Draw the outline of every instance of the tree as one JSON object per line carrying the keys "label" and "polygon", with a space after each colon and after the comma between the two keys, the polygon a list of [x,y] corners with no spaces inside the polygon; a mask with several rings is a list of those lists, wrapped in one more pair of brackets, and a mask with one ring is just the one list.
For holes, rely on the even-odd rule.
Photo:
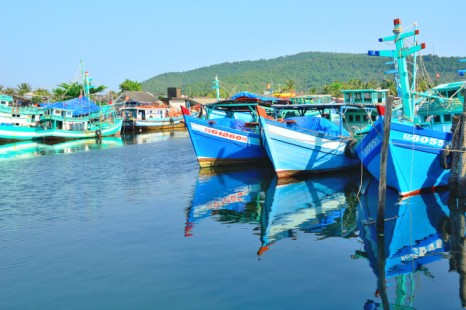
{"label": "tree", "polygon": [[[58,87],[52,90],[53,94],[54,100],[67,100],[79,97],[80,95],[84,95],[83,86],[76,82],[74,82],[69,84],[67,83],[62,83],[58,85]],[[108,87],[104,86],[102,86],[94,87],[94,86],[90,88],[90,94],[93,94],[98,93],[103,91]]]}
{"label": "tree", "polygon": [[40,88],[37,88],[37,89],[33,91],[35,95],[40,96],[50,96],[51,94],[49,90]]}
{"label": "tree", "polygon": [[132,81],[128,79],[127,78],[124,82],[119,85],[121,92],[128,91],[138,91],[142,90],[142,88],[141,83],[140,83],[136,81]]}
{"label": "tree", "polygon": [[16,89],[9,87],[5,89],[4,92],[5,94],[10,95],[15,95],[16,93]]}
{"label": "tree", "polygon": [[295,81],[291,80],[287,80],[285,83],[283,90],[288,91],[293,91],[295,88]]}
{"label": "tree", "polygon": [[17,93],[21,96],[32,91],[32,86],[30,84],[26,83],[22,83],[17,85]]}

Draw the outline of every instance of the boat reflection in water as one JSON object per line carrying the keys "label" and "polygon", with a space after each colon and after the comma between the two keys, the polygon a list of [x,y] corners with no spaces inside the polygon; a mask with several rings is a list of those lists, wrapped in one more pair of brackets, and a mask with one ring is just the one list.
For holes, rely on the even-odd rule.
{"label": "boat reflection in water", "polygon": [[[390,301],[391,309],[412,309],[414,303],[415,289],[419,287],[419,282],[422,277],[433,279],[427,265],[444,258],[449,246],[445,238],[445,228],[449,217],[448,200],[449,195],[448,191],[413,196],[403,200],[399,200],[399,194],[387,188],[384,219],[382,223],[377,223],[378,201],[378,183],[374,178],[369,185],[366,194],[361,197],[360,204],[357,211],[357,223],[364,246],[364,250],[357,250],[353,256],[354,259],[366,257],[377,278],[377,283],[374,296],[383,300],[385,294],[388,303],[388,292],[392,287],[395,291],[389,295],[396,295],[394,303]],[[379,309],[380,303],[373,300],[367,300],[365,309]],[[383,249],[377,246],[383,242]]]}
{"label": "boat reflection in water", "polygon": [[243,167],[238,169],[224,168],[220,169],[200,168],[199,175],[191,203],[186,212],[186,217],[185,236],[192,236],[194,226],[202,219],[210,217],[215,217],[219,222],[230,223],[257,223],[259,220],[261,205],[263,204],[264,194],[270,181],[273,172],[267,169],[263,169]]}
{"label": "boat reflection in water", "polygon": [[71,140],[64,142],[51,142],[43,143],[32,141],[17,142],[4,144],[0,144],[0,160],[16,159],[25,158],[30,158],[39,156],[70,153],[87,151],[117,147],[125,145],[120,137],[103,137],[100,139],[83,139]]}
{"label": "boat reflection in water", "polygon": [[269,249],[270,245],[283,238],[297,238],[297,232],[314,233],[319,235],[321,239],[332,237],[355,237],[356,224],[355,219],[356,195],[360,181],[360,176],[356,173],[346,173],[319,178],[315,177],[304,180],[284,180],[274,177],[266,194],[265,203],[261,217],[261,246],[258,252],[259,257]]}
{"label": "boat reflection in water", "polygon": [[189,135],[186,129],[184,129],[159,131],[147,133],[134,133],[130,131],[120,133],[125,144],[136,144],[153,143],[165,141],[172,138],[188,137]]}

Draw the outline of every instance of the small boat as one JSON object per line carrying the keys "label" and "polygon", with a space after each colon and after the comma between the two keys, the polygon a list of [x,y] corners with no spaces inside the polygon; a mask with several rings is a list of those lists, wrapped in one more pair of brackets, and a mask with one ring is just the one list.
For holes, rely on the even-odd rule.
{"label": "small boat", "polygon": [[[392,113],[392,120],[390,126],[390,137],[388,143],[386,184],[397,191],[400,196],[414,195],[427,190],[433,190],[439,187],[447,186],[450,173],[449,166],[450,160],[446,151],[452,140],[452,134],[449,130],[454,109],[448,108],[445,104],[450,98],[437,95],[441,89],[432,89],[422,93],[414,91],[415,87],[411,85],[408,76],[415,75],[416,69],[409,73],[406,57],[415,55],[412,59],[416,59],[416,53],[425,48],[425,44],[417,44],[407,48],[404,42],[406,38],[414,37],[420,32],[416,29],[408,32],[403,32],[400,20],[395,18],[393,35],[379,40],[380,41],[395,41],[395,50],[375,51],[368,51],[369,56],[384,56],[393,59],[397,70],[392,70],[395,74],[402,108]],[[357,154],[364,166],[376,179],[380,179],[380,156],[383,140],[385,118],[381,115],[367,134],[361,140],[356,149]],[[458,93],[460,84],[456,83],[454,93]],[[439,106],[443,103],[443,108],[439,110],[434,108],[435,105]]]}
{"label": "small boat", "polygon": [[268,157],[262,145],[256,110],[256,106],[261,105],[269,105],[280,100],[276,98],[258,95],[246,92],[242,92],[233,96],[227,100],[219,101],[209,104],[205,104],[198,117],[194,117],[187,108],[181,107],[183,114],[185,123],[200,167],[206,167],[236,165],[259,163],[263,164],[268,162]]}
{"label": "small boat", "polygon": [[0,97],[0,139],[4,141],[9,141],[30,140],[35,137],[40,137],[36,129],[42,117],[45,112],[44,108],[36,106],[23,106],[14,102],[13,98],[10,96],[1,94]]}
{"label": "small boat", "polygon": [[146,131],[167,130],[171,130],[185,128],[185,125],[183,121],[183,116],[181,112],[177,112],[172,108],[165,106],[142,105],[140,106],[131,106],[120,109],[120,112],[123,117],[123,130],[130,130],[142,132]]}
{"label": "small boat", "polygon": [[[278,177],[292,177],[300,174],[313,173],[325,171],[335,171],[357,167],[361,162],[351,150],[357,141],[343,128],[343,122],[338,126],[326,118],[325,114],[328,109],[341,109],[345,104],[327,104],[272,105],[274,109],[293,110],[299,111],[300,117],[289,117],[282,120],[270,117],[262,107],[257,107],[263,143],[265,149]],[[323,115],[315,116],[304,116],[307,110],[319,111]]]}

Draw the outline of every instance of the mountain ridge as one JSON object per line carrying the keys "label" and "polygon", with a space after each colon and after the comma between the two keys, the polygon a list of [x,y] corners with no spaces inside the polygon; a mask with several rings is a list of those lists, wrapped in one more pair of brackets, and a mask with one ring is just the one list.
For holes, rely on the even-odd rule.
{"label": "mountain ridge", "polygon": [[[375,81],[380,82],[386,79],[393,79],[393,75],[386,75],[385,71],[393,69],[393,65],[386,65],[390,60],[385,57],[370,57],[365,54],[337,53],[327,52],[302,52],[297,54],[282,56],[270,59],[249,60],[221,63],[181,72],[169,72],[160,74],[142,82],[142,89],[157,95],[166,94],[167,87],[178,87],[182,89],[182,93],[190,97],[203,96],[213,96],[212,82],[217,75],[225,92],[229,94],[244,90],[261,93],[266,89],[267,84],[271,84],[275,90],[279,91],[289,80],[293,81],[297,92],[307,93],[312,89],[319,91],[325,86],[336,81],[346,82],[355,78],[364,82]],[[418,58],[424,66],[429,76],[434,77],[439,74],[439,83],[455,80],[458,80],[457,71],[460,67],[459,57],[441,57],[429,54]]]}

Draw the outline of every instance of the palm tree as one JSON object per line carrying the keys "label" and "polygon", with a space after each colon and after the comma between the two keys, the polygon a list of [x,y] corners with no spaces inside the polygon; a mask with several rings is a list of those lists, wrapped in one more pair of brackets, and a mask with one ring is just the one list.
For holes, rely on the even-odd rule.
{"label": "palm tree", "polygon": [[16,89],[9,87],[10,88],[6,88],[4,91],[4,93],[8,95],[12,95],[16,94]]}
{"label": "palm tree", "polygon": [[23,94],[28,93],[32,91],[32,86],[30,84],[26,83],[22,83],[17,85],[17,91],[20,96],[25,95]]}
{"label": "palm tree", "polygon": [[285,85],[283,89],[283,90],[288,91],[293,91],[295,88],[295,81],[291,80],[287,80],[285,83]]}
{"label": "palm tree", "polygon": [[40,88],[36,88],[38,89],[34,90],[34,94],[40,96],[50,96],[51,94],[49,90]]}

